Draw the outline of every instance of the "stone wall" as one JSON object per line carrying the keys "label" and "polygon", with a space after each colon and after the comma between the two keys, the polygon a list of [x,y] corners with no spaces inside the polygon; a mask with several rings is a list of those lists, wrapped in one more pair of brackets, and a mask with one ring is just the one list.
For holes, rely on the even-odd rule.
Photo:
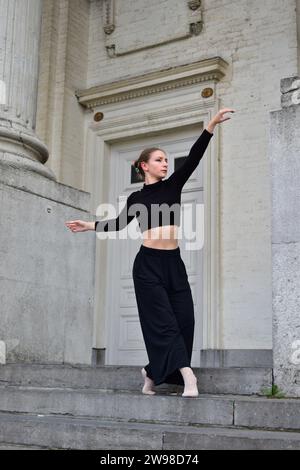
{"label": "stone wall", "polygon": [[272,167],[272,247],[273,309],[273,343],[274,365],[274,379],[279,388],[289,395],[300,396],[300,225],[299,221],[300,205],[300,78],[295,76],[281,80],[282,104],[282,109],[271,113],[270,146],[269,150]]}

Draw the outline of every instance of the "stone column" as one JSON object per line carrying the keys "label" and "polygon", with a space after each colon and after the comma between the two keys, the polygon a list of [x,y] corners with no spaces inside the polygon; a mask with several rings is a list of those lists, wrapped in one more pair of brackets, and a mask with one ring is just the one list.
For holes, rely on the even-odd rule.
{"label": "stone column", "polygon": [[48,158],[48,150],[35,133],[40,30],[41,24],[42,4],[51,0],[0,0],[0,212],[0,363],[13,362],[29,362],[91,364],[93,337],[93,310],[95,237],[73,237],[64,224],[67,219],[89,219],[90,193],[85,192],[57,182],[52,171],[44,165]]}
{"label": "stone column", "polygon": [[42,9],[42,0],[0,0],[0,131],[0,164],[1,168],[9,166],[34,171],[50,179],[57,180],[51,169],[43,165],[48,160],[48,152],[47,148],[35,133],[38,72],[39,64],[39,44]]}
{"label": "stone column", "polygon": [[300,77],[292,77],[281,80],[282,103],[282,109],[271,113],[270,147],[272,194],[272,272],[273,294],[273,345],[274,383],[288,396],[300,396],[300,131]]}

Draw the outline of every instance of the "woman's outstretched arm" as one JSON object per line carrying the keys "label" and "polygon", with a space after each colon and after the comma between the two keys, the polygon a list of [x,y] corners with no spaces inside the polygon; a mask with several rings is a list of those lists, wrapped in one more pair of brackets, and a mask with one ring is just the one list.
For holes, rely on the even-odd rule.
{"label": "woman's outstretched arm", "polygon": [[125,205],[120,213],[117,218],[111,219],[92,222],[88,222],[80,220],[76,220],[68,221],[65,224],[71,231],[76,232],[82,232],[92,230],[99,232],[116,231],[122,230],[136,215],[129,215],[129,210],[133,202],[133,192],[128,197],[126,201]]}

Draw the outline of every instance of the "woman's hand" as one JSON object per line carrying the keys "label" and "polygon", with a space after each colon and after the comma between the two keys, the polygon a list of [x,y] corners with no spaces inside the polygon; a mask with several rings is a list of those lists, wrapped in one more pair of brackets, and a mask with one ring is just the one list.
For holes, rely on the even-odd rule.
{"label": "woman's hand", "polygon": [[83,232],[91,230],[95,230],[95,222],[87,222],[80,220],[72,220],[74,221],[69,221],[65,222],[65,225],[73,232]]}
{"label": "woman's hand", "polygon": [[231,108],[224,108],[220,110],[219,110],[217,114],[216,114],[212,120],[217,124],[217,123],[221,123],[231,118],[230,116],[226,117],[224,117],[224,114],[229,112],[233,113],[236,111]]}
{"label": "woman's hand", "polygon": [[224,114],[229,113],[234,113],[235,111],[234,109],[230,108],[223,108],[218,111],[218,112],[211,120],[206,127],[206,128],[209,132],[213,133],[215,125],[223,122],[230,119],[232,118],[229,116],[224,117]]}

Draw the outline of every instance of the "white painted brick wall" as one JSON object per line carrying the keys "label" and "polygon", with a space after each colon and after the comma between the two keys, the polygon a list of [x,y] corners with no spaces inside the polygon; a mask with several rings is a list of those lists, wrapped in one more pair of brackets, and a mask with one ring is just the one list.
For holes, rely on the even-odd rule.
{"label": "white painted brick wall", "polygon": [[88,0],[44,0],[40,50],[40,68],[36,131],[48,146],[50,156],[47,164],[54,172],[60,182],[82,189],[84,155],[85,151],[84,144],[84,120],[85,111],[78,104],[74,91],[80,88],[85,88],[87,81],[88,61],[89,15],[90,6]]}
{"label": "white painted brick wall", "polygon": [[[270,225],[271,210],[270,187],[270,168],[267,152],[270,110],[280,108],[279,79],[297,73],[297,44],[296,39],[295,2],[291,0],[244,1],[220,0],[203,1],[203,30],[199,36],[113,59],[107,57],[103,42],[104,38],[101,2],[94,0],[91,4],[91,12],[88,87],[94,85],[163,68],[217,56],[223,57],[230,65],[229,73],[218,85],[218,92],[222,106],[232,107],[238,111],[233,119],[221,124],[221,194],[222,298],[223,348],[271,348],[271,240]],[[116,17],[117,38],[120,44],[122,36],[127,44],[134,43],[134,36],[147,45],[162,28],[170,36],[186,22],[185,15],[177,16],[184,2],[177,0],[151,1],[148,10],[144,0],[126,0],[119,11],[127,10],[126,20]],[[148,13],[148,34],[144,35],[145,19]],[[153,38],[148,36],[151,30]]]}
{"label": "white painted brick wall", "polygon": [[[89,87],[123,78],[216,56],[220,56],[230,64],[227,76],[218,84],[218,95],[221,100],[221,106],[233,107],[237,112],[233,119],[222,124],[220,129],[221,149],[221,231],[222,265],[221,298],[224,348],[271,348],[271,224],[270,167],[267,152],[269,125],[269,112],[280,107],[279,79],[297,74],[297,49],[295,0],[238,0],[202,0],[204,28],[198,36],[116,58],[109,58],[104,47],[103,15],[102,2],[98,0],[91,0],[87,79],[85,84],[86,51],[85,34],[81,21],[84,1],[72,0],[71,25],[69,24],[65,87],[67,91],[64,98],[62,172],[63,182],[80,187],[83,155],[83,121],[72,95],[73,89],[81,85]],[[145,44],[185,30],[188,13],[185,0],[117,0],[116,35],[120,47]]]}

